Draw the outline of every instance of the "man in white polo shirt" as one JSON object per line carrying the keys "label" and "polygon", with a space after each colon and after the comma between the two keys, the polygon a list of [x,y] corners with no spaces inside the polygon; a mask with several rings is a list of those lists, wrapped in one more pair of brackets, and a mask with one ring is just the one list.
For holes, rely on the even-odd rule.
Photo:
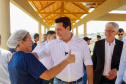
{"label": "man in white polo shirt", "polygon": [[84,63],[87,69],[88,83],[89,84],[93,84],[93,73],[92,62],[89,49],[87,44],[83,39],[73,36],[74,35],[70,32],[71,30],[71,22],[69,18],[67,17],[62,17],[55,20],[56,26],[55,24],[56,34],[57,34],[59,38],[55,40],[50,41],[50,42],[43,47],[43,49],[38,52],[37,53],[37,54],[40,59],[46,56],[52,56],[53,62],[54,62],[54,66],[58,65],[61,62],[66,58],[67,58],[69,50],[71,50],[71,53],[75,55],[75,63],[73,63],[67,66],[58,74],[54,80],[54,84],[61,84],[59,83],[66,84],[81,84],[83,83],[82,78],[84,74],[83,71],[83,63]]}
{"label": "man in white polo shirt", "polygon": [[[53,31],[48,31],[46,35],[47,35],[47,41],[46,42],[42,42],[38,44],[32,52],[37,52],[43,48],[46,44],[52,40],[56,39],[56,33]],[[51,56],[48,57],[43,59],[40,59],[40,61],[48,70],[53,67],[54,64]],[[49,80],[44,80],[44,84],[53,84],[53,79]]]}

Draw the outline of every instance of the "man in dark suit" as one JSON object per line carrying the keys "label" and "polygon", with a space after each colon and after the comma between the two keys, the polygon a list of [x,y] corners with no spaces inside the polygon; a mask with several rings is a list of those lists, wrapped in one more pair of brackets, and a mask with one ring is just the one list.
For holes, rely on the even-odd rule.
{"label": "man in dark suit", "polygon": [[110,22],[106,24],[105,33],[105,37],[107,38],[96,42],[95,45],[93,53],[93,57],[92,58],[93,62],[94,78],[93,84],[115,84],[115,80],[117,75],[117,70],[119,69],[119,65],[121,53],[122,52],[123,42],[119,41],[120,40],[115,39],[115,35],[119,34],[118,33],[118,29],[119,27],[117,23],[113,22]]}

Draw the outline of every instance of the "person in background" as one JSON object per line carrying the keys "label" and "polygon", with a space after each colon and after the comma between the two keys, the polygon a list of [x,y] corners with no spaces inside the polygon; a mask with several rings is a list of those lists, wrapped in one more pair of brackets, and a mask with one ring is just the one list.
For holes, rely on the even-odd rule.
{"label": "person in background", "polygon": [[87,42],[88,45],[90,45],[90,42],[91,38],[86,37],[82,38]]}
{"label": "person in background", "polygon": [[119,68],[118,73],[117,71],[117,76],[115,84],[126,84],[126,41],[125,39],[122,52],[121,57]]}
{"label": "person in background", "polygon": [[119,28],[118,33],[118,39],[122,41],[123,43],[125,41],[124,36],[125,34],[123,29],[121,28]]}
{"label": "person in background", "polygon": [[32,50],[34,50],[34,49],[37,45],[37,41],[39,41],[39,34],[37,33],[35,34],[34,35],[34,42],[32,46]]}
{"label": "person in background", "polygon": [[119,68],[119,64],[122,51],[123,46],[123,42],[119,41],[120,40],[115,39],[115,35],[119,34],[118,33],[119,25],[117,23],[113,22],[108,22],[105,27],[105,36],[106,38],[102,40],[98,41],[96,41],[93,52],[92,61],[93,59],[93,64],[94,76],[94,80],[93,84],[115,84],[116,76],[117,76],[117,72]]}
{"label": "person in background", "polygon": [[[12,54],[10,54],[12,53],[4,49],[0,48],[0,84],[11,84],[9,77],[8,66],[9,61]],[[0,36],[0,46],[1,44],[1,34]]]}
{"label": "person in background", "polygon": [[[86,66],[84,64],[84,73],[83,80],[83,84],[87,84],[87,75]],[[82,38],[86,41],[89,46],[90,44],[90,42],[91,38],[86,37]],[[89,48],[89,50],[90,50],[90,49]],[[90,52],[91,54],[91,51]]]}
{"label": "person in background", "polygon": [[44,34],[43,37],[43,41],[41,42],[46,42],[47,38],[47,34]]}
{"label": "person in background", "polygon": [[[43,48],[46,44],[52,40],[56,39],[56,33],[53,31],[48,31],[47,34],[47,43],[42,42],[38,44],[32,52],[37,52]],[[40,61],[49,71],[50,67],[51,69],[54,64],[52,60],[52,57],[50,55],[49,57],[42,59],[40,59]],[[53,79],[49,80],[44,80],[44,84],[53,84]]]}
{"label": "person in background", "polygon": [[97,41],[101,40],[101,36],[99,35],[97,35]]}
{"label": "person in background", "polygon": [[59,64],[52,68],[48,70],[47,69],[36,57],[38,57],[33,55],[32,53],[28,53],[32,50],[31,44],[32,46],[32,40],[30,35],[28,31],[24,30],[18,30],[14,32],[10,37],[7,42],[8,47],[12,48],[16,48],[17,50],[17,52],[15,53],[11,59],[11,60],[8,65],[8,69],[10,77],[11,83],[12,84],[44,84],[42,79],[46,80],[50,80],[51,79],[61,72],[65,67],[71,63],[71,64],[75,62],[75,57],[73,54],[72,55],[70,50],[69,53],[68,57],[67,57],[61,62],[59,62]]}

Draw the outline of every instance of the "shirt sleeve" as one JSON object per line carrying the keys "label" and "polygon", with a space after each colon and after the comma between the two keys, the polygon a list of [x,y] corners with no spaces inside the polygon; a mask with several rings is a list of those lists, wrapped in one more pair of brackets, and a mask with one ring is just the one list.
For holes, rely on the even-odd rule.
{"label": "shirt sleeve", "polygon": [[46,57],[51,56],[50,50],[51,44],[50,42],[48,43],[44,46],[42,50],[38,51],[37,54],[40,60],[41,59],[42,59]]}
{"label": "shirt sleeve", "polygon": [[27,58],[28,72],[36,79],[38,79],[41,74],[45,71],[47,70],[45,66],[32,54],[31,53],[27,53]]}
{"label": "shirt sleeve", "polygon": [[32,52],[37,52],[41,50],[42,50],[43,46],[44,46],[43,43],[41,43],[37,45]]}
{"label": "shirt sleeve", "polygon": [[84,62],[85,66],[89,65],[93,65],[91,57],[89,48],[87,43],[84,41]]}
{"label": "shirt sleeve", "polygon": [[12,55],[10,52],[8,53],[7,54],[7,61],[9,62]]}
{"label": "shirt sleeve", "polygon": [[119,68],[118,72],[117,73],[117,78],[115,84],[121,84],[122,80],[123,82],[123,78],[125,75],[125,73],[124,73],[126,69],[126,40],[124,43],[122,52],[121,57]]}

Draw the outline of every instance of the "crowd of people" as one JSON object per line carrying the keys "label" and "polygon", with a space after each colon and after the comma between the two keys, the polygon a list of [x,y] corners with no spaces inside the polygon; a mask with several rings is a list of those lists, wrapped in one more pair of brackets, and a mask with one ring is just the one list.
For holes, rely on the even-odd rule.
{"label": "crowd of people", "polygon": [[[124,33],[125,35],[123,28],[119,28],[118,24],[114,22],[108,22],[105,27],[105,38],[103,39],[102,40],[100,35],[97,35],[97,41],[95,42],[94,51],[93,49],[93,54],[91,57],[91,51],[89,47],[91,38],[87,37],[81,38],[79,38],[73,35],[71,31],[71,22],[69,18],[67,17],[62,17],[55,20],[55,28],[56,32],[52,31],[48,31],[47,34],[43,34],[43,41],[37,45],[37,41],[39,41],[39,34],[35,34],[34,37],[34,43],[32,40],[30,35],[28,31],[24,30],[18,30],[13,33],[10,37],[7,42],[7,46],[12,49],[13,49],[17,50],[13,53],[3,49],[0,49],[0,84],[126,84],[126,52],[126,43],[124,37]],[[115,38],[116,35],[118,35],[118,39]],[[1,35],[0,37],[0,45],[1,43]]]}

